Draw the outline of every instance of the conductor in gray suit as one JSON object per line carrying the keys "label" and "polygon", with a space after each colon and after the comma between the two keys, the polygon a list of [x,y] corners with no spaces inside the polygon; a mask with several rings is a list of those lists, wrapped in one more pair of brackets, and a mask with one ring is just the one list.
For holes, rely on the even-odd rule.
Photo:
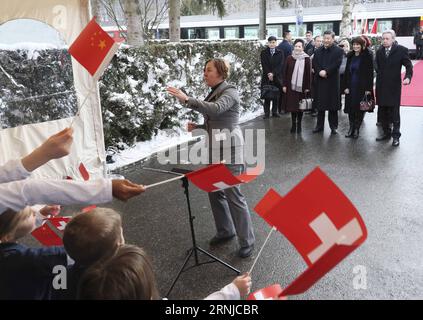
{"label": "conductor in gray suit", "polygon": [[[210,163],[219,163],[224,160],[229,170],[236,176],[246,171],[243,156],[243,150],[244,142],[242,132],[239,126],[240,106],[240,99],[236,87],[225,82],[229,74],[229,65],[224,59],[211,59],[206,64],[204,70],[204,81],[212,90],[204,101],[190,97],[178,89],[169,87],[168,92],[175,97],[188,108],[200,112],[204,117],[204,125],[198,125],[189,122],[187,130],[202,129],[208,130],[208,141],[209,159]],[[253,231],[250,213],[244,196],[241,192],[240,186],[236,186],[208,194],[215,222],[217,233],[210,241],[210,246],[216,246],[229,241],[237,235],[240,246],[238,254],[242,258],[248,257],[253,253],[255,238]],[[230,138],[230,144],[224,142],[228,142]]]}

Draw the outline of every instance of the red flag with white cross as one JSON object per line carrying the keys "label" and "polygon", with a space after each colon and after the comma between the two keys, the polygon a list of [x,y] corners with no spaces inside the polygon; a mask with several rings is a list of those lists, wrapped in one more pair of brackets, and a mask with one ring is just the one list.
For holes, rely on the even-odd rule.
{"label": "red flag with white cross", "polygon": [[283,198],[275,191],[271,189],[257,205],[255,210],[263,219],[280,232],[292,243],[308,265],[308,269],[281,292],[280,296],[285,296],[303,293],[364,242],[367,237],[367,231],[364,222],[359,213],[352,203],[336,185],[320,168],[316,168]]}
{"label": "red flag with white cross", "polygon": [[51,218],[48,218],[43,225],[33,231],[31,235],[44,246],[62,246],[63,244],[62,240],[63,234],[65,228],[67,223],[71,220],[71,217],[55,217]]}
{"label": "red flag with white cross", "polygon": [[88,24],[69,48],[69,53],[97,80],[99,79],[103,72],[107,67],[119,47],[119,43],[115,42],[96,22],[94,17]]}
{"label": "red flag with white cross", "polygon": [[252,169],[247,170],[247,172],[238,176],[234,176],[230,170],[223,164],[214,164],[206,167],[202,169],[189,173],[186,176],[191,182],[204,191],[209,192],[213,192],[221,190],[232,187],[237,185],[251,182],[255,179],[261,174],[263,170],[261,166],[258,166]]}

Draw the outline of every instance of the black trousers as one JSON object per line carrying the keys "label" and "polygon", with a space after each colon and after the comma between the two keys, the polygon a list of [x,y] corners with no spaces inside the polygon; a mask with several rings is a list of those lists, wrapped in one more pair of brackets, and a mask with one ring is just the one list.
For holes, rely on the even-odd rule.
{"label": "black trousers", "polygon": [[[393,138],[399,138],[401,137],[400,128],[400,106],[379,106],[380,110],[380,118],[382,125],[382,126],[384,133],[384,134],[390,135],[391,133]],[[393,129],[391,131],[391,124],[393,125]]]}
{"label": "black trousers", "polygon": [[265,99],[264,102],[264,112],[266,116],[269,116],[270,114],[270,105],[271,101],[273,102],[272,105],[272,114],[278,114],[279,104],[279,99],[269,100],[270,99]]}
{"label": "black trousers", "polygon": [[360,129],[361,126],[363,121],[365,112],[358,109],[353,109],[355,110],[351,110],[348,115],[349,117],[349,121],[351,128],[356,129]]}
{"label": "black trousers", "polygon": [[[336,110],[334,111],[328,111],[329,113],[328,117],[330,129],[337,129],[338,127],[338,111]],[[319,129],[323,129],[325,120],[326,111],[318,111],[317,119],[317,123],[316,128]]]}
{"label": "black trousers", "polygon": [[423,58],[423,45],[416,45],[416,59],[418,60]]}

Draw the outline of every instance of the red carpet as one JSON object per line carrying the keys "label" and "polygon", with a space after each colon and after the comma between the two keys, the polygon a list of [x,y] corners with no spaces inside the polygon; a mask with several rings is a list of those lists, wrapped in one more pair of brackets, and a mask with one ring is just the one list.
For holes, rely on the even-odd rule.
{"label": "red carpet", "polygon": [[413,77],[410,85],[402,87],[402,91],[401,106],[408,106],[423,107],[423,61],[419,61],[418,63],[414,65]]}

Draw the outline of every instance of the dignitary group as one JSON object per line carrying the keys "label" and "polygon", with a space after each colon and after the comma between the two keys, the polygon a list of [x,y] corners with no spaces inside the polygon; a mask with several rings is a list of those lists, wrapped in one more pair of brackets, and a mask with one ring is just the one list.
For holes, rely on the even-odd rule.
{"label": "dignitary group", "polygon": [[[272,112],[273,117],[280,117],[280,113],[291,112],[292,122],[291,133],[301,133],[303,113],[308,113],[317,118],[313,133],[323,132],[327,110],[331,134],[337,134],[339,110],[344,106],[344,111],[349,117],[349,130],[344,137],[355,139],[359,137],[361,125],[366,112],[373,112],[377,104],[377,124],[382,127],[384,133],[375,140],[384,141],[392,139],[392,146],[397,147],[400,143],[400,109],[402,85],[410,85],[413,73],[413,67],[407,48],[398,44],[395,39],[395,30],[386,30],[382,35],[382,42],[377,50],[373,53],[370,39],[365,36],[356,36],[350,41],[343,39],[336,41],[334,32],[329,30],[314,38],[311,31],[307,31],[305,41],[301,39],[292,40],[291,31],[284,31],[283,41],[277,46],[277,39],[272,36],[268,38],[268,47],[261,52],[262,75],[261,96],[264,101],[264,119],[269,118]],[[401,79],[402,67],[405,67],[405,77]]]}

